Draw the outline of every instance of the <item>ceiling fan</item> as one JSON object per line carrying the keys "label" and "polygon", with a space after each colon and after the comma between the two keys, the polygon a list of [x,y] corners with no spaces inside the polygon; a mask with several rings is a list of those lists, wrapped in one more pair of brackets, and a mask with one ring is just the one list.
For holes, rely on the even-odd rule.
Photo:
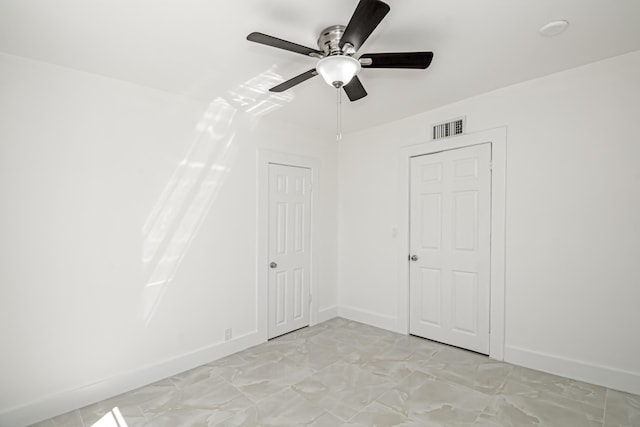
{"label": "ceiling fan", "polygon": [[368,95],[357,75],[361,68],[424,69],[428,68],[433,58],[433,52],[417,52],[371,53],[362,55],[356,60],[353,56],[380,23],[390,10],[390,6],[382,1],[378,0],[360,0],[347,26],[339,25],[333,25],[323,30],[318,39],[318,50],[257,32],[253,32],[247,36],[247,40],[258,43],[282,49],[319,59],[315,68],[305,72],[270,89],[273,92],[282,92],[320,74],[328,84],[338,89],[343,88],[350,100],[355,101]]}

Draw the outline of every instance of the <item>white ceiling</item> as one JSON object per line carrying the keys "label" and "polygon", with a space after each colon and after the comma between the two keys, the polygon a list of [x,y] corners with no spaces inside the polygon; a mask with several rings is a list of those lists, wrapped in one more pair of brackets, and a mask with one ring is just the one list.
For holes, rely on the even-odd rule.
{"label": "white ceiling", "polygon": [[[221,97],[256,113],[269,110],[270,117],[318,129],[335,129],[336,92],[318,76],[280,95],[269,93],[266,89],[314,67],[316,61],[305,56],[245,41],[248,33],[257,31],[315,48],[319,31],[330,25],[347,23],[358,0],[55,0],[1,0],[0,5],[0,51],[131,82],[208,101]],[[640,49],[640,0],[386,0],[392,10],[358,53],[429,50],[434,52],[434,61],[428,70],[362,70],[360,77],[370,96],[352,104],[344,97],[343,113],[344,131],[353,131],[400,118],[502,87],[584,64]],[[571,25],[564,34],[553,38],[540,37],[538,30],[545,22],[567,19]]]}

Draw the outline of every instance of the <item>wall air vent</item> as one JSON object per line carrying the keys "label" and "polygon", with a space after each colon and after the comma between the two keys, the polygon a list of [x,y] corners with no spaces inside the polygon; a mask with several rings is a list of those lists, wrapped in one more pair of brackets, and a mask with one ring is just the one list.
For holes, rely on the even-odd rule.
{"label": "wall air vent", "polygon": [[460,118],[454,119],[449,121],[433,125],[432,130],[432,140],[437,140],[441,139],[460,135],[464,134],[465,130],[465,124],[466,120],[464,116]]}

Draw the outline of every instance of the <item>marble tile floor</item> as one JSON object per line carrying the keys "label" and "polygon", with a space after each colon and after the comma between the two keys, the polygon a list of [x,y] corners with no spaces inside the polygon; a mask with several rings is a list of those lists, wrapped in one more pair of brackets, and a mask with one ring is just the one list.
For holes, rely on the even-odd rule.
{"label": "marble tile floor", "polygon": [[118,408],[129,427],[224,426],[307,426],[314,427],[405,426],[465,426],[478,427],[523,426],[599,427],[640,426],[640,397],[492,360],[484,356],[415,337],[401,335],[359,323],[338,318],[297,331],[225,358],[99,403],[38,423],[38,427],[68,426],[91,427],[114,407]]}

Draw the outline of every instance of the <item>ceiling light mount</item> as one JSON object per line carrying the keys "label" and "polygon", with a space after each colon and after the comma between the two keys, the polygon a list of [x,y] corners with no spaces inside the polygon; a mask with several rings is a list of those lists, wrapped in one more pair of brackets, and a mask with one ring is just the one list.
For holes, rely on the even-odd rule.
{"label": "ceiling light mount", "polygon": [[555,20],[557,21],[552,21],[542,26],[539,30],[540,34],[546,37],[551,37],[556,36],[564,32],[569,26],[569,22],[565,20]]}

